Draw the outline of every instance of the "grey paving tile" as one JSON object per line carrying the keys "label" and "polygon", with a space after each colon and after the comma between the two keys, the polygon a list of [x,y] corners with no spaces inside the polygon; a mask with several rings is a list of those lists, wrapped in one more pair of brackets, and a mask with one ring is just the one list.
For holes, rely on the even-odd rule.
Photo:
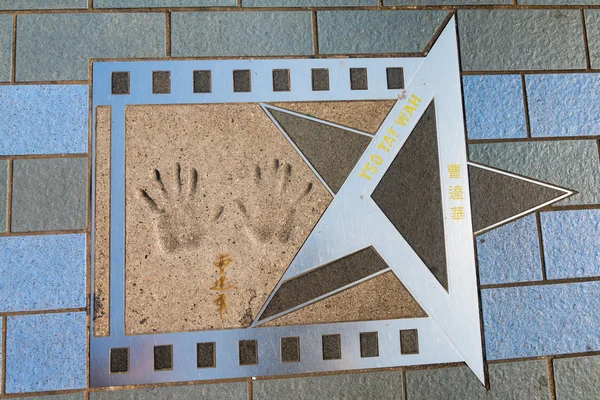
{"label": "grey paving tile", "polygon": [[6,393],[19,393],[62,390],[86,388],[86,312],[81,312],[68,313],[41,314],[12,316],[7,317],[6,354]]}
{"label": "grey paving tile", "polygon": [[16,397],[18,398],[13,397],[10,399],[17,400],[33,400],[31,399],[40,400],[83,400],[84,398],[84,394],[82,393],[73,393],[73,394],[51,395],[47,396],[25,397]]}
{"label": "grey paving tile", "polygon": [[578,193],[556,204],[561,205],[592,204],[600,203],[600,166],[598,156],[598,148],[595,140],[555,140],[551,141],[515,142],[476,144],[469,145],[469,160],[530,177],[546,182],[577,191]]}
{"label": "grey paving tile", "polygon": [[[531,132],[532,137],[581,136],[600,135],[600,74],[594,73],[567,73],[565,74],[538,74],[525,76]],[[569,112],[564,112],[565,104],[568,104]]]}
{"label": "grey paving tile", "polygon": [[447,14],[446,10],[442,11],[366,10],[347,11],[323,11],[317,13],[317,18],[319,53],[324,54],[359,54],[382,53],[422,52],[434,34]]}
{"label": "grey paving tile", "polygon": [[170,8],[179,7],[216,7],[237,6],[237,0],[94,0],[94,8],[118,8],[161,7],[166,7]]}
{"label": "grey paving tile", "polygon": [[11,232],[20,232],[58,230],[81,229],[85,228],[87,216],[87,180],[88,162],[87,158],[51,158],[49,159],[21,159],[13,161],[13,184]]}
{"label": "grey paving tile", "polygon": [[307,55],[312,54],[312,17],[310,12],[204,12],[200,13],[178,12],[171,14],[171,48],[173,56],[250,56],[273,55]]}
{"label": "grey paving tile", "polygon": [[345,6],[378,6],[378,0],[242,0],[242,7],[311,7],[324,6],[328,7]]}
{"label": "grey paving tile", "polygon": [[417,6],[426,5],[448,5],[452,6],[463,5],[481,5],[504,4],[512,4],[512,0],[445,0],[383,0],[384,6],[402,6],[419,5]]}
{"label": "grey paving tile", "polygon": [[481,290],[481,297],[485,342],[486,356],[488,360],[495,360],[596,351],[600,350],[600,333],[597,328],[600,323],[600,315],[597,311],[600,304],[600,281],[560,284],[550,284]]}
{"label": "grey paving tile", "polygon": [[462,10],[457,12],[462,68],[467,71],[510,70],[574,69],[586,67],[581,18],[579,10]]}
{"label": "grey paving tile", "polygon": [[10,80],[10,68],[12,48],[12,15],[0,15],[0,81],[6,82]]}
{"label": "grey paving tile", "polygon": [[6,221],[7,214],[7,199],[8,181],[7,177],[8,169],[8,160],[0,160],[0,232],[5,232],[7,227],[6,228],[7,220]]}
{"label": "grey paving tile", "polygon": [[[588,46],[591,64],[591,68],[600,68],[600,10],[595,9],[593,10],[585,10],[584,12],[588,42]],[[593,0],[589,0],[596,4],[597,4],[597,1]]]}
{"label": "grey paving tile", "polygon": [[30,10],[53,9],[70,9],[87,8],[87,0],[0,0],[0,10]]}
{"label": "grey paving tile", "polygon": [[499,284],[517,282],[537,281],[542,279],[542,271],[538,233],[535,214],[527,216],[480,235],[476,239],[478,265],[480,284]]}
{"label": "grey paving tile", "polygon": [[480,399],[493,400],[518,399],[537,400],[549,399],[546,361],[527,361],[496,364],[488,365],[490,386],[489,391],[480,383],[468,367],[444,368],[416,371],[407,371],[406,375],[407,395],[407,400],[476,400]]}
{"label": "grey paving tile", "polygon": [[287,399],[291,396],[296,400],[331,399],[366,399],[389,400],[402,399],[402,381],[400,372],[379,372],[322,376],[271,380],[259,380],[253,382],[253,400]]}
{"label": "grey paving tile", "polygon": [[540,214],[546,270],[548,279],[557,279],[591,277],[600,276],[600,238],[597,231],[600,226],[600,210],[570,210],[557,212],[545,212]]}
{"label": "grey paving tile", "polygon": [[585,357],[558,359],[553,360],[556,395],[557,400],[595,400],[600,398],[600,356]]}
{"label": "grey paving tile", "polygon": [[100,392],[90,392],[90,400],[150,400],[154,399],[159,400],[167,400],[171,399],[184,400],[201,400],[205,399],[234,400],[246,400],[248,397],[247,390],[248,386],[246,382],[234,382],[230,383],[191,385],[150,388],[127,390],[120,390]]}
{"label": "grey paving tile", "polygon": [[78,13],[74,14],[21,14],[17,19],[16,81],[81,80],[88,80],[88,62],[89,58],[160,57],[165,56],[165,18],[163,13]]}
{"label": "grey paving tile", "polygon": [[517,0],[517,4],[522,5],[598,5],[598,0]]}

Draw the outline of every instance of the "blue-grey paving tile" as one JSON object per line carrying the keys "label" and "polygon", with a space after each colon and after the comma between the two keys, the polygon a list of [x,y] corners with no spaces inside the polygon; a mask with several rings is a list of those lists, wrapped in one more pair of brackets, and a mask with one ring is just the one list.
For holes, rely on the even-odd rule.
{"label": "blue-grey paving tile", "polygon": [[598,0],[517,0],[517,4],[522,5],[598,5]]}
{"label": "blue-grey paving tile", "polygon": [[177,7],[216,7],[237,6],[237,0],[94,0],[94,8],[117,8],[160,7],[166,7],[170,8]]}
{"label": "blue-grey paving tile", "polygon": [[322,376],[271,380],[261,380],[253,382],[253,400],[288,399],[292,393],[295,400],[330,399],[341,399],[350,398],[359,399],[388,400],[402,398],[402,380],[400,371],[392,371],[388,372],[379,372]]}
{"label": "blue-grey paving tile", "polygon": [[17,17],[16,81],[88,80],[88,59],[93,58],[125,58],[164,57],[166,44],[165,33],[165,16],[161,13],[72,13],[68,14],[22,14]]}
{"label": "blue-grey paving tile", "polygon": [[0,155],[86,153],[88,148],[88,86],[82,85],[17,85],[13,86],[0,86],[0,131],[2,135],[0,142]]}
{"label": "blue-grey paving tile", "polygon": [[18,159],[13,161],[12,211],[11,216],[11,232],[18,232],[83,229],[86,225],[87,215],[87,180],[88,158],[49,158],[47,159]]}
{"label": "blue-grey paving tile", "polygon": [[512,0],[445,0],[383,0],[383,6],[411,6],[434,5],[447,5],[451,6],[466,5],[482,5],[505,4],[512,4]]}
{"label": "blue-grey paving tile", "polygon": [[439,368],[427,370],[406,372],[407,400],[476,400],[480,399],[491,400],[519,399],[534,400],[540,400],[549,399],[549,392],[547,374],[547,366],[545,361],[527,361],[523,362],[512,362],[488,365],[489,381],[490,387],[488,392],[468,367],[448,368]]}
{"label": "blue-grey paving tile", "polygon": [[457,12],[462,68],[467,71],[474,70],[530,70],[586,68],[581,17],[579,10],[461,10]]}
{"label": "blue-grey paving tile", "polygon": [[247,382],[233,382],[229,383],[209,384],[163,387],[128,390],[122,390],[98,392],[94,392],[90,393],[90,400],[161,400],[165,399],[196,400],[210,400],[214,399],[225,400],[246,400],[248,397],[248,386]]}
{"label": "blue-grey paving tile", "polygon": [[594,351],[600,350],[600,314],[597,310],[600,306],[600,282],[592,282],[538,285],[508,288],[486,289],[481,291],[485,344],[487,359],[492,360]]}
{"label": "blue-grey paving tile", "polygon": [[68,9],[87,8],[87,0],[0,0],[0,10],[13,10],[58,9]]}
{"label": "blue-grey paving tile", "polygon": [[556,279],[600,276],[600,210],[575,210],[571,211],[551,212],[541,213],[541,223],[546,270],[548,279]]}
{"label": "blue-grey paving tile", "polygon": [[463,88],[467,130],[469,139],[516,138],[527,136],[525,113],[522,88],[520,75],[478,75],[463,77]]}
{"label": "blue-grey paving tile", "polygon": [[86,249],[86,239],[84,234],[66,234],[64,235],[45,235],[0,237],[0,312],[11,312],[85,307]]}
{"label": "blue-grey paving tile", "polygon": [[[592,10],[585,10],[584,12],[588,42],[588,48],[592,68],[600,68],[600,10],[596,9]],[[590,0],[596,4],[598,3],[594,0]]]}
{"label": "blue-grey paving tile", "polygon": [[481,284],[496,284],[542,280],[542,272],[537,225],[535,215],[532,214],[480,235],[476,239],[479,274]]}
{"label": "blue-grey paving tile", "polygon": [[12,48],[12,28],[13,24],[11,15],[0,15],[0,82],[6,82],[10,80],[10,68]]}
{"label": "blue-grey paving tile", "polygon": [[422,52],[447,15],[447,11],[364,10],[348,11],[323,11],[317,12],[317,20],[319,53],[324,54],[354,54]]}
{"label": "blue-grey paving tile", "polygon": [[469,145],[469,158],[473,161],[529,177],[577,191],[578,193],[556,204],[561,205],[595,204],[600,203],[600,164],[598,156],[598,147],[595,140],[555,140],[549,141],[474,144]]}
{"label": "blue-grey paving tile", "polygon": [[6,370],[6,393],[15,393],[75,389],[84,388],[86,384],[86,312],[77,312],[75,313],[64,313],[11,316],[7,317]]}
{"label": "blue-grey paving tile", "polygon": [[12,400],[84,400],[84,393],[70,393],[72,394],[50,395],[46,396],[24,397],[11,397]]}
{"label": "blue-grey paving tile", "polygon": [[556,400],[596,400],[600,398],[600,356],[590,356],[584,357],[557,359],[553,361],[556,396]]}
{"label": "blue-grey paving tile", "polygon": [[526,75],[526,83],[531,133],[532,137],[571,136],[600,135],[600,74],[592,73],[584,74],[550,74]]}
{"label": "blue-grey paving tile", "polygon": [[378,6],[378,0],[243,0],[242,5],[244,7],[313,7],[324,6],[328,7],[345,6]]}
{"label": "blue-grey paving tile", "polygon": [[4,232],[7,228],[6,223],[7,225],[7,203],[8,179],[7,175],[8,171],[8,160],[0,160],[0,232]]}
{"label": "blue-grey paving tile", "polygon": [[313,52],[312,29],[312,17],[310,12],[211,12],[191,13],[187,12],[175,13],[171,14],[171,50],[173,56],[250,56],[283,55],[309,55]]}

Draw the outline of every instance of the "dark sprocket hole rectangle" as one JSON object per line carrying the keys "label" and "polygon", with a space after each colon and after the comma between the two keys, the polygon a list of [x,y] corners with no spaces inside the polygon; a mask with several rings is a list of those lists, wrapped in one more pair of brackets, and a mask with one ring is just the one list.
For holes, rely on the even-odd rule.
{"label": "dark sprocket hole rectangle", "polygon": [[329,73],[328,69],[311,69],[312,77],[312,91],[329,91]]}
{"label": "dark sprocket hole rectangle", "polygon": [[251,77],[250,70],[233,70],[233,82],[234,92],[251,92]]}
{"label": "dark sprocket hole rectangle", "polygon": [[281,356],[282,362],[300,362],[300,356],[299,337],[282,337],[281,340]]}
{"label": "dark sprocket hole rectangle", "polygon": [[275,69],[272,71],[273,81],[273,91],[276,92],[286,91],[290,91],[290,69]]}
{"label": "dark sprocket hole rectangle", "polygon": [[170,71],[153,71],[152,78],[152,86],[154,94],[169,94],[171,91],[171,84]]}
{"label": "dark sprocket hole rectangle", "polygon": [[130,93],[130,77],[129,72],[113,72],[111,76],[111,93],[114,95],[124,95]]}
{"label": "dark sprocket hole rectangle", "polygon": [[258,364],[258,345],[256,340],[241,340],[238,342],[239,350],[239,365],[254,365]]}
{"label": "dark sprocket hole rectangle", "polygon": [[419,348],[418,333],[417,329],[413,329],[409,330],[400,330],[400,346],[401,354],[419,354]]}
{"label": "dark sprocket hole rectangle", "polygon": [[342,358],[341,353],[341,336],[338,334],[334,334],[330,335],[322,335],[322,342],[323,360],[336,360]]}
{"label": "dark sprocket hole rectangle", "polygon": [[154,346],[154,370],[158,371],[163,370],[171,370],[173,366],[172,359],[172,345],[163,345],[159,346]]}
{"label": "dark sprocket hole rectangle", "polygon": [[212,88],[211,71],[209,70],[197,70],[193,72],[193,93],[211,93]]}
{"label": "dark sprocket hole rectangle", "polygon": [[197,368],[211,368],[216,367],[216,342],[204,342],[202,343],[197,343]]}
{"label": "dark sprocket hole rectangle", "polygon": [[387,77],[387,85],[388,89],[404,89],[404,85],[403,68],[395,67],[390,67],[386,69]]}
{"label": "dark sprocket hole rectangle", "polygon": [[129,348],[114,348],[110,350],[110,373],[124,373],[128,372],[129,368]]}
{"label": "dark sprocket hole rectangle", "polygon": [[378,332],[365,332],[360,334],[360,352],[362,358],[371,357],[379,357],[378,336]]}
{"label": "dark sprocket hole rectangle", "polygon": [[368,90],[367,68],[350,68],[350,76],[351,90]]}

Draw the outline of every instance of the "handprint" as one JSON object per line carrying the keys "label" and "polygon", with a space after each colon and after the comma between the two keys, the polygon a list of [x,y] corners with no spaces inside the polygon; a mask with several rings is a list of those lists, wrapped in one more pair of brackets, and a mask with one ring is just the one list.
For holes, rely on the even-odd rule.
{"label": "handprint", "polygon": [[177,251],[195,249],[200,245],[201,240],[206,233],[207,223],[216,221],[221,215],[223,211],[223,206],[218,207],[211,215],[208,205],[203,207],[202,196],[198,194],[198,174],[196,169],[191,168],[188,174],[187,183],[183,185],[181,179],[181,164],[175,163],[171,184],[167,190],[158,168],[153,170],[153,187],[152,193],[156,193],[153,198],[146,189],[139,189],[139,196],[146,205],[153,217],[155,230],[159,245],[165,252],[172,253]]}
{"label": "handprint", "polygon": [[312,182],[304,184],[299,194],[289,193],[289,188],[292,181],[292,166],[288,164],[282,164],[279,160],[275,159],[272,164],[263,170],[257,165],[254,172],[254,182],[257,187],[256,193],[261,194],[260,198],[244,200],[238,199],[236,203],[245,220],[246,233],[256,242],[267,243],[275,237],[282,242],[287,242],[294,226],[293,224],[296,211],[296,206],[312,189]]}

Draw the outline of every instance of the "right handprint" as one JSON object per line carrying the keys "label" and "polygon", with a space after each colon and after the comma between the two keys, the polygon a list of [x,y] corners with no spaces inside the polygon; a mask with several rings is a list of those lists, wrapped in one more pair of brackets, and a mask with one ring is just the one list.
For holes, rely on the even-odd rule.
{"label": "right handprint", "polygon": [[275,237],[281,242],[287,242],[293,229],[296,210],[296,205],[308,195],[312,189],[313,184],[309,182],[302,184],[300,192],[293,192],[289,187],[298,185],[292,185],[293,179],[292,166],[288,163],[283,163],[276,158],[271,164],[263,168],[257,164],[254,173],[254,183],[257,187],[256,193],[260,193],[260,198],[240,199],[235,200],[245,220],[245,226],[246,232],[252,240],[258,243],[270,243]]}

